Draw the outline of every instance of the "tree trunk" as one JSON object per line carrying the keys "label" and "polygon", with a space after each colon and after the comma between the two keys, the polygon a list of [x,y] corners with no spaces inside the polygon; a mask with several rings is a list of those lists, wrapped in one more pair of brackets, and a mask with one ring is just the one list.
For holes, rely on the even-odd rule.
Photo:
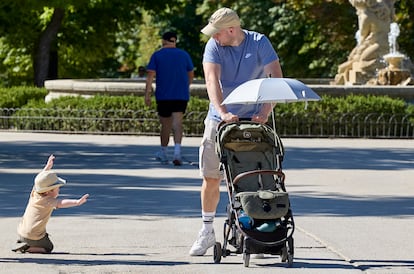
{"label": "tree trunk", "polygon": [[50,56],[48,72],[47,79],[51,79],[51,80],[59,78],[58,77],[58,52],[56,48],[50,50]]}
{"label": "tree trunk", "polygon": [[50,54],[52,44],[55,40],[57,36],[58,31],[62,23],[64,15],[64,9],[59,8],[55,8],[50,22],[44,31],[41,35],[38,43],[34,58],[34,84],[38,87],[43,87],[44,83],[47,78],[49,74]]}

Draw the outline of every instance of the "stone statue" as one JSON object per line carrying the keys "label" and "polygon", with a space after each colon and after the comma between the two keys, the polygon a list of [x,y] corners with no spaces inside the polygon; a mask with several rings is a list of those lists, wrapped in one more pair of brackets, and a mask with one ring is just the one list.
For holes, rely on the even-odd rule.
{"label": "stone statue", "polygon": [[359,28],[357,38],[358,43],[355,48],[351,51],[347,61],[339,65],[337,74],[334,83],[341,85],[359,85],[366,84],[375,79],[379,68],[384,67],[383,56],[389,52],[389,48],[388,35],[390,31],[390,25],[393,20],[394,14],[394,4],[395,0],[348,0],[354,8],[355,7],[358,18],[358,22]]}

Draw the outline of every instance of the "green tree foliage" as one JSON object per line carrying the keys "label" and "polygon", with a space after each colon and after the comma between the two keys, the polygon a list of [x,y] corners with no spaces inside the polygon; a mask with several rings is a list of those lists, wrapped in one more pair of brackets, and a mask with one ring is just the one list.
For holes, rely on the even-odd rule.
{"label": "green tree foliage", "polygon": [[[323,1],[304,1],[298,4],[293,1],[288,1],[286,3],[276,6],[271,9],[272,14],[279,17],[274,19],[273,29],[269,34],[272,40],[277,42],[276,47],[279,53],[282,57],[282,64],[287,76],[301,78],[304,74],[307,77],[324,78],[334,76],[336,72],[336,66],[339,60],[344,60],[352,48],[355,44],[355,40],[352,35],[345,34],[355,32],[356,26],[356,16],[354,12],[347,2]],[[355,19],[354,23],[351,19]]]}
{"label": "green tree foliage", "polygon": [[[200,4],[201,0],[177,0],[175,5],[168,5],[168,7],[162,11],[150,11],[150,16],[147,21],[144,21],[144,28],[149,25],[156,26],[151,29],[153,35],[152,39],[157,38],[157,44],[160,45],[160,38],[163,32],[168,31],[173,31],[177,33],[178,39],[177,47],[184,49],[189,53],[195,66],[195,76],[198,77],[202,76],[201,63],[203,44],[200,40],[200,31],[203,24],[201,16],[197,14],[197,8]],[[151,53],[159,48],[148,49]],[[150,54],[146,54],[147,59],[146,64],[149,60]],[[155,44],[150,41],[149,43],[153,45]],[[142,35],[141,40],[145,38]],[[147,33],[143,32],[144,36]]]}
{"label": "green tree foliage", "polygon": [[[157,25],[154,21],[153,17],[148,11],[143,11],[143,20],[138,26],[137,30],[138,30],[134,40],[135,40],[135,48],[131,49],[130,53],[131,53],[125,63],[135,64],[133,66],[136,68],[140,66],[144,66],[144,67],[148,64],[151,54],[157,49],[161,48],[161,42],[159,34],[161,27]],[[122,40],[124,37],[121,37]]]}
{"label": "green tree foliage", "polygon": [[17,0],[3,0],[0,4],[0,57],[2,61],[0,68],[4,72],[2,77],[9,80],[6,84],[19,84],[9,79],[17,76],[17,81],[29,82],[31,80],[38,86],[42,86],[45,80],[56,76],[61,78],[100,77],[110,73],[117,64],[115,51],[119,45],[116,35],[122,28],[127,30],[139,22],[142,9],[156,10],[163,10],[167,3],[174,4],[174,1],[161,0],[155,1],[91,0],[90,1],[76,0],[33,0],[29,1]]}
{"label": "green tree foliage", "polygon": [[[235,9],[239,14],[244,28],[258,31],[267,34],[280,56],[285,76],[297,78],[326,77],[335,77],[338,65],[345,61],[348,55],[355,45],[355,34],[358,29],[356,11],[347,0],[177,0],[139,1],[109,0],[1,0],[0,7],[0,84],[7,85],[29,84],[34,82],[41,86],[44,79],[56,77],[61,78],[79,78],[120,77],[118,69],[122,64],[128,70],[147,63],[152,52],[159,47],[159,35],[166,30],[175,30],[179,36],[178,46],[188,51],[192,57],[196,68],[196,77],[202,76],[201,61],[204,44],[208,38],[201,34],[200,30],[208,21],[209,16],[218,8],[225,6]],[[399,49],[410,57],[414,57],[414,30],[413,21],[414,2],[410,0],[400,0],[395,3],[395,20],[400,26],[401,33],[398,39]]]}
{"label": "green tree foliage", "polygon": [[321,78],[334,76],[336,72],[336,66],[340,60],[344,60],[355,43],[355,39],[349,34],[356,31],[357,18],[351,5],[346,1],[330,1],[320,0],[310,1],[296,0],[276,1],[254,0],[229,1],[204,1],[203,12],[210,14],[216,9],[222,6],[227,6],[236,10],[241,18],[243,28],[257,31],[266,34],[272,42],[280,57],[283,70],[285,76],[298,78],[309,77],[316,77]]}
{"label": "green tree foliage", "polygon": [[414,1],[410,0],[400,0],[395,2],[396,15],[395,20],[400,26],[400,35],[398,38],[399,47],[401,52],[405,54],[413,60],[414,56]]}
{"label": "green tree foliage", "polygon": [[[358,29],[358,21],[355,9],[348,1],[340,0],[275,0],[271,1],[261,0],[227,0],[217,1],[205,0],[198,11],[203,15],[203,19],[206,23],[208,18],[217,8],[225,6],[235,9],[239,14],[244,28],[258,31],[268,35],[279,55],[285,76],[297,78],[333,78],[337,71],[337,66],[346,60],[348,55],[356,44],[355,34]],[[400,48],[409,56],[414,57],[414,33],[413,18],[414,2],[410,0],[400,0],[395,3],[396,21],[400,26],[401,32],[399,39]]]}

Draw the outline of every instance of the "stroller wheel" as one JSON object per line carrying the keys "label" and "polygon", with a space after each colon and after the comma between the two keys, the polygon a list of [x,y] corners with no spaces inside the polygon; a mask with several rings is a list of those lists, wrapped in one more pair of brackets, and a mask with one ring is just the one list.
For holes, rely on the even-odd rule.
{"label": "stroller wheel", "polygon": [[244,253],[243,252],[243,256],[244,266],[247,267],[249,266],[250,256],[250,254]]}
{"label": "stroller wheel", "polygon": [[290,237],[287,242],[287,261],[288,267],[291,267],[293,265],[294,249],[294,241],[292,237]]}
{"label": "stroller wheel", "polygon": [[285,245],[281,250],[281,262],[286,262],[288,258],[288,253],[287,248]]}
{"label": "stroller wheel", "polygon": [[214,259],[214,263],[219,263],[221,262],[222,252],[221,244],[218,242],[216,242],[214,246],[214,253],[213,257]]}
{"label": "stroller wheel", "polygon": [[292,254],[288,254],[287,257],[287,261],[288,267],[292,267],[293,263],[293,255]]}

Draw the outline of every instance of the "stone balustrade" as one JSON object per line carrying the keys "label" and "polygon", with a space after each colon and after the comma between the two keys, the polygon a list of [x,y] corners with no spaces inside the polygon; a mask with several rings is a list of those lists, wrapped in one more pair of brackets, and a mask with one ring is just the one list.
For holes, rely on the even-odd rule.
{"label": "stone balustrade", "polygon": [[[62,96],[82,96],[89,97],[97,94],[118,95],[132,95],[143,96],[145,91],[145,80],[129,79],[61,79],[59,80],[49,80],[45,82],[45,87],[49,92],[45,99],[47,101]],[[414,102],[414,86],[380,86],[358,85],[329,85],[330,79],[299,79],[320,95],[342,96],[347,94],[376,95],[387,95],[391,97],[401,98],[410,102]],[[203,80],[195,80],[190,88],[191,95],[207,98],[206,88]]]}
{"label": "stone balustrade", "polygon": [[[145,80],[127,79],[60,79],[58,80],[49,80],[45,81],[45,87],[49,92],[45,99],[47,101],[62,96],[78,96],[78,95],[86,97],[92,96],[97,94],[116,95],[132,95],[143,96],[145,92]],[[191,85],[191,94],[194,95],[207,98],[206,87],[205,89],[204,81],[196,81]],[[155,84],[153,84],[153,88],[155,89]]]}

